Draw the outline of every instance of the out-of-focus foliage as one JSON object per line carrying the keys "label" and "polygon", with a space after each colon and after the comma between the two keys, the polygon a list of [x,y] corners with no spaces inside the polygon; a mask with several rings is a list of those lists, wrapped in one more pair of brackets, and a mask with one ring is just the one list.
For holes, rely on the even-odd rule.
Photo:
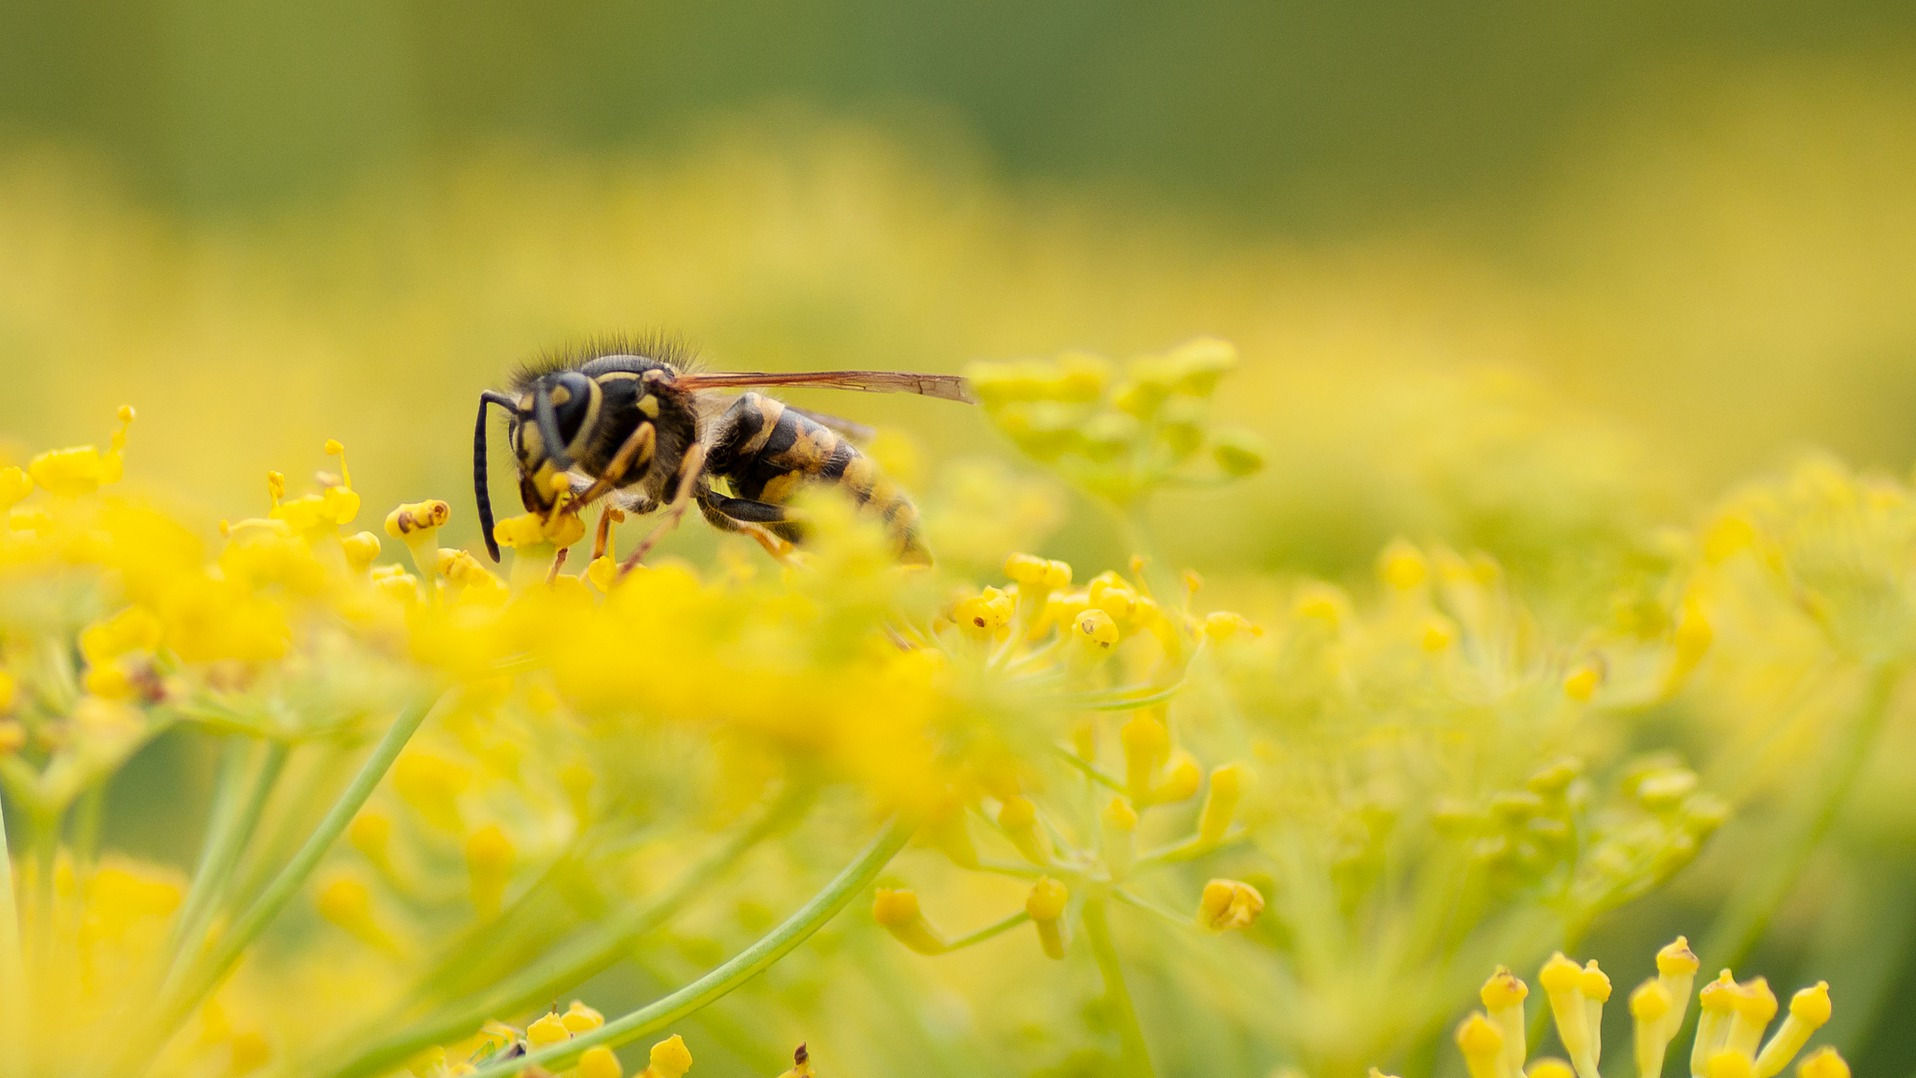
{"label": "out-of-focus foliage", "polygon": [[[1505,232],[1384,228],[1307,243],[1240,234],[1189,210],[1139,214],[1118,201],[1004,184],[966,152],[791,113],[737,120],[665,153],[589,159],[524,145],[430,160],[403,174],[371,173],[348,193],[216,226],[192,226],[141,203],[97,161],[39,144],[18,145],[0,161],[1,337],[9,346],[6,428],[30,443],[54,441],[124,399],[138,399],[159,438],[146,474],[242,483],[253,470],[224,447],[242,435],[285,457],[330,434],[398,464],[368,493],[385,503],[457,483],[466,425],[474,391],[552,342],[612,329],[660,327],[690,335],[713,363],[732,367],[877,366],[956,369],[965,363],[1089,349],[1116,356],[1153,352],[1202,332],[1232,340],[1246,361],[1221,417],[1263,436],[1271,467],[1226,507],[1244,527],[1165,530],[1194,561],[1352,572],[1395,533],[1436,536],[1494,551],[1520,573],[1554,569],[1566,535],[1613,555],[1641,529],[1805,437],[1882,464],[1916,454],[1903,404],[1914,399],[1905,361],[1916,335],[1905,297],[1916,287],[1916,207],[1903,179],[1916,163],[1908,93],[1876,67],[1849,74],[1809,65],[1757,75],[1729,73],[1703,93],[1644,92],[1659,108],[1627,124],[1595,125],[1559,178],[1506,209]],[[968,419],[919,402],[860,402],[861,415],[911,423],[934,462],[980,443]],[[289,399],[304,406],[269,426],[260,418]]]}
{"label": "out-of-focus foliage", "polygon": [[[1134,16],[1093,27],[1035,12],[1020,54],[966,23],[951,55],[1002,59],[1007,80],[896,47],[833,60],[831,6],[782,44],[783,10],[740,22],[764,51],[648,62],[589,20],[528,28],[481,13],[406,86],[397,41],[451,31],[442,18],[392,6],[339,28],[319,16],[133,8],[161,42],[137,56],[63,14],[0,41],[0,758],[13,902],[0,924],[0,1073],[509,1074],[524,1049],[590,1077],[708,1073],[1037,1074],[1573,1074],[1690,1067],[1695,1075],[1777,1074],[1813,1034],[1885,1074],[1916,1065],[1893,1005],[1916,975],[1916,875],[1908,785],[1916,433],[1916,95],[1899,12],[1735,14],[1733,37],[1667,24],[1651,46],[1630,13],[1561,14],[1436,68],[1392,50],[1315,47],[1418,39],[1451,16],[1204,14],[1180,36]],[[970,369],[985,405],[795,392],[793,401],[880,426],[870,453],[917,499],[937,568],[901,573],[856,517],[819,502],[817,545],[793,568],[699,527],[683,528],[644,571],[551,556],[582,522],[516,520],[509,568],[482,565],[464,492],[475,395],[554,342],[651,327],[686,334],[715,367]],[[1630,994],[1564,953],[1643,954],[1686,930]],[[47,35],[94,49],[121,78],[92,90],[36,49]],[[233,44],[263,34],[306,65],[231,64]],[[1806,989],[1792,1000],[1709,971],[1754,964]],[[1339,100],[1306,110],[1291,81],[1336,70]],[[1149,42],[1205,62],[1147,70],[1117,62]],[[141,412],[100,448],[70,449],[129,399]],[[882,86],[947,102],[846,108]],[[1800,1074],[1841,1078],[1842,1057],[1812,1045]],[[696,36],[668,18],[646,49]],[[793,92],[783,45],[811,64]],[[452,64],[470,46],[496,81]]]}

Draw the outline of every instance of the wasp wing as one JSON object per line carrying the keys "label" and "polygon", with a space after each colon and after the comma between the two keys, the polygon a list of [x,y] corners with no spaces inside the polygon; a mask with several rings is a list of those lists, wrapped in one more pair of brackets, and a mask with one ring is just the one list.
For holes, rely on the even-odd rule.
{"label": "wasp wing", "polygon": [[679,387],[691,390],[792,385],[872,392],[912,393],[966,403],[976,403],[967,382],[960,375],[863,370],[788,372],[698,372],[678,375],[672,382]]}
{"label": "wasp wing", "polygon": [[840,417],[810,409],[800,408],[787,404],[786,411],[795,411],[814,422],[831,430],[851,441],[860,444],[869,442],[875,434],[875,430],[871,426]]}

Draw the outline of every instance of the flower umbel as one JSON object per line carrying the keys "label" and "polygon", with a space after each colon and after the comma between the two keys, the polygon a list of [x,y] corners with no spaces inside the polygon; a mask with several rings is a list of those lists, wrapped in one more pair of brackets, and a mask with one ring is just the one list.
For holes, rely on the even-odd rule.
{"label": "flower umbel", "polygon": [[[1455,1040],[1473,1078],[1522,1078],[1526,1074],[1573,1072],[1577,1078],[1600,1078],[1602,1010],[1611,993],[1610,982],[1593,960],[1580,967],[1559,953],[1545,963],[1538,978],[1570,1066],[1544,1057],[1526,1066],[1525,984],[1500,967],[1481,991],[1484,1011],[1471,1015],[1456,1029]],[[1829,987],[1824,981],[1794,993],[1785,1019],[1764,1041],[1764,1032],[1777,1010],[1777,1000],[1762,977],[1739,983],[1725,969],[1699,992],[1700,1017],[1688,1059],[1689,1073],[1698,1078],[1770,1078],[1787,1068],[1831,1014]],[[1699,961],[1681,936],[1657,954],[1657,973],[1631,992],[1628,1003],[1634,1026],[1634,1072],[1642,1078],[1654,1078],[1663,1073],[1665,1056],[1683,1023]],[[1847,1067],[1832,1048],[1822,1048],[1803,1060],[1797,1072],[1808,1077],[1847,1073]]]}

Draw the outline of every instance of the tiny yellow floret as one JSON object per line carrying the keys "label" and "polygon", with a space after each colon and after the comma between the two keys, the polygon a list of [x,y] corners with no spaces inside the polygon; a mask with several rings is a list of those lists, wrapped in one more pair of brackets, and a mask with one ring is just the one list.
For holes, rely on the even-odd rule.
{"label": "tiny yellow floret", "polygon": [[646,1074],[651,1078],[680,1078],[692,1067],[693,1059],[681,1036],[675,1035],[653,1045],[650,1051],[649,1064]]}
{"label": "tiny yellow floret", "polygon": [[1578,983],[1578,990],[1586,997],[1600,1003],[1608,1001],[1612,990],[1611,980],[1599,969],[1596,960],[1589,960],[1581,972]]}
{"label": "tiny yellow floret", "polygon": [[1200,812],[1197,835],[1200,844],[1214,844],[1222,840],[1229,831],[1242,795],[1245,778],[1244,768],[1237,764],[1224,764],[1211,771],[1208,791]]}
{"label": "tiny yellow floret", "polygon": [[1091,608],[1080,613],[1073,624],[1079,639],[1089,645],[1107,651],[1120,640],[1119,630],[1111,615],[1103,609]]}
{"label": "tiny yellow floret", "polygon": [[1234,639],[1242,635],[1257,635],[1259,631],[1258,626],[1245,616],[1229,611],[1212,611],[1204,617],[1203,632],[1207,640],[1220,643]]}
{"label": "tiny yellow floret", "polygon": [[1819,981],[1815,986],[1802,989],[1793,995],[1789,1008],[1789,1015],[1815,1027],[1826,1025],[1832,1014],[1832,1006],[1829,993],[1829,984],[1825,981]]}
{"label": "tiny yellow floret", "polygon": [[1507,967],[1499,966],[1480,990],[1480,999],[1486,1009],[1493,1012],[1522,1004],[1528,994],[1528,986]]}
{"label": "tiny yellow floret", "polygon": [[1504,1037],[1495,1024],[1481,1012],[1474,1012],[1457,1028],[1454,1040],[1464,1058],[1470,1078],[1501,1078]]}
{"label": "tiny yellow floret", "polygon": [[1034,884],[1026,899],[1026,913],[1036,928],[1044,954],[1055,960],[1064,958],[1066,952],[1066,941],[1061,920],[1068,904],[1069,892],[1064,883],[1049,877],[1043,877]]}
{"label": "tiny yellow floret", "polygon": [[1833,1047],[1823,1047],[1807,1056],[1798,1067],[1797,1073],[1800,1078],[1850,1078],[1851,1071],[1847,1063]]}
{"label": "tiny yellow floret", "polygon": [[396,539],[406,539],[416,534],[436,529],[446,524],[450,518],[451,510],[450,504],[442,500],[433,499],[420,502],[402,504],[390,512],[386,518],[384,526],[387,534]]}
{"label": "tiny yellow floret", "polygon": [[537,1048],[570,1040],[572,1033],[567,1028],[561,1016],[556,1013],[547,1013],[531,1023],[526,1030],[526,1040],[531,1047]]}
{"label": "tiny yellow floret", "polygon": [[623,1078],[622,1066],[613,1050],[603,1045],[591,1047],[580,1055],[575,1072],[576,1078]]}
{"label": "tiny yellow floret", "polygon": [[1227,879],[1213,879],[1207,882],[1201,894],[1198,910],[1198,922],[1205,928],[1217,932],[1245,928],[1254,923],[1265,907],[1265,899],[1255,887],[1242,881]]}
{"label": "tiny yellow floret", "polygon": [[1563,683],[1563,690],[1566,696],[1578,702],[1586,702],[1594,696],[1602,681],[1602,673],[1599,667],[1591,663],[1583,663],[1571,669],[1565,676]]}
{"label": "tiny yellow floret", "polygon": [[1430,564],[1422,551],[1406,540],[1400,538],[1393,541],[1383,549],[1378,558],[1377,571],[1378,577],[1387,587],[1400,592],[1409,592],[1421,587],[1429,578]]}
{"label": "tiny yellow floret", "polygon": [[568,1031],[576,1035],[604,1026],[604,1018],[602,1013],[586,1005],[580,1000],[573,1000],[566,1011],[560,1017]]}
{"label": "tiny yellow floret", "polygon": [[1558,951],[1548,960],[1539,973],[1539,983],[1548,991],[1577,991],[1581,984],[1582,968]]}
{"label": "tiny yellow floret", "polygon": [[1120,729],[1120,740],[1126,764],[1126,787],[1133,797],[1140,798],[1147,796],[1160,770],[1168,760],[1171,744],[1169,732],[1165,724],[1152,714],[1141,713],[1126,722]]}
{"label": "tiny yellow floret", "polygon": [[920,915],[920,903],[915,893],[907,889],[881,889],[876,892],[872,911],[874,919],[882,926],[891,927],[908,923]]}
{"label": "tiny yellow floret", "polygon": [[1690,950],[1686,936],[1679,936],[1671,943],[1659,950],[1656,957],[1657,966],[1660,974],[1667,977],[1673,977],[1696,973],[1700,966],[1699,958]]}
{"label": "tiny yellow floret", "polygon": [[1629,996],[1629,1005],[1632,1016],[1640,1023],[1656,1023],[1669,1013],[1673,1005],[1670,995],[1655,979],[1643,983]]}

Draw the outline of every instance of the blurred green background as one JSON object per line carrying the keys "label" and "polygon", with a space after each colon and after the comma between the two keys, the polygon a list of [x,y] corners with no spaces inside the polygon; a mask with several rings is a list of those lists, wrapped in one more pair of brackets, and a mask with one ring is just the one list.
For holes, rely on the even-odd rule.
{"label": "blurred green background", "polygon": [[[309,472],[326,437],[344,439],[369,510],[432,495],[454,501],[453,539],[471,543],[466,446],[476,393],[537,350],[606,330],[676,329],[725,367],[959,367],[968,360],[1092,349],[1123,356],[1214,333],[1243,350],[1225,418],[1258,429],[1272,449],[1268,473],[1230,494],[1165,497],[1156,508],[1170,555],[1226,582],[1268,572],[1358,575],[1393,534],[1489,548],[1521,575],[1561,582],[1798,447],[1823,444],[1867,466],[1907,470],[1916,441],[1916,4],[889,4],[851,0],[720,5],[166,2],[77,5],[9,0],[0,14],[0,459],[106,436],[118,403],[138,404],[130,477],[209,520],[262,510],[265,469]],[[935,402],[806,398],[807,403],[911,428],[918,462],[892,460],[915,490],[938,491],[940,461],[1006,452],[977,416]],[[1825,918],[1814,894],[1791,906],[1776,935],[1818,955],[1896,955],[1863,919]],[[1680,903],[1618,934],[1656,943],[1714,904],[1732,867],[1685,877]],[[1916,1044],[1864,1036],[1876,1016],[1838,1012],[1860,1071],[1908,1069]],[[1124,553],[1081,513],[1046,550],[1098,564]],[[1876,976],[1909,985],[1916,968],[1884,958]],[[697,529],[673,543],[693,552],[713,541]]]}
{"label": "blurred green background", "polygon": [[[1526,564],[1559,539],[1660,515],[1803,442],[1897,468],[1916,454],[1916,194],[1916,10],[1906,5],[1295,5],[745,4],[733,6],[149,3],[82,6],[14,2],[0,9],[0,345],[14,391],[0,400],[0,424],[15,448],[91,439],[122,398],[144,406],[135,474],[229,514],[234,486],[334,435],[381,461],[361,479],[373,502],[459,490],[464,416],[478,389],[541,347],[604,330],[670,328],[728,367],[859,365],[952,369],[971,359],[1088,348],[1124,355],[1210,332],[1237,341],[1250,368],[1231,418],[1264,429],[1281,464],[1252,496],[1281,531],[1217,530],[1176,552],[1211,563],[1346,570],[1397,531],[1465,538]],[[912,422],[936,459],[991,444],[972,420],[885,401],[853,410]],[[1561,519],[1527,535],[1511,510],[1542,498]]]}
{"label": "blurred green background", "polygon": [[937,4],[744,2],[715,11],[686,4],[529,5],[348,2],[324,5],[159,2],[80,6],[15,0],[0,23],[0,119],[19,132],[81,141],[107,154],[146,195],[197,213],[230,216],[339,189],[368,172],[412,167],[425,155],[509,135],[581,152],[670,152],[717,111],[788,100],[892,126],[930,115],[979,146],[993,172],[1026,180],[1131,184],[1137,195],[1289,234],[1336,236],[1384,225],[1458,225],[1490,232],[1582,155],[1577,144],[1648,89],[1677,111],[1739,70],[1843,60],[1894,68],[1916,37],[1916,11],[1900,3],[1791,5],[1614,3],[1597,5],[1465,4]]}

